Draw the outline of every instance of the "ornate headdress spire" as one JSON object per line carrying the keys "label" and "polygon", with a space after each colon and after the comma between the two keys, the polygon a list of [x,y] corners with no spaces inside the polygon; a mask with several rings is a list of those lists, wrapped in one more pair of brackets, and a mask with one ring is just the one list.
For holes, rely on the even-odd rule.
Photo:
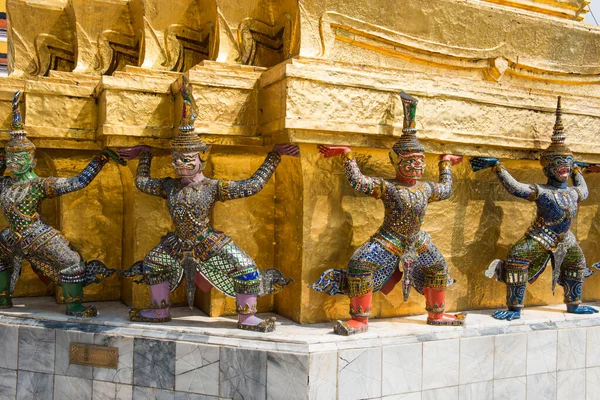
{"label": "ornate headdress spire", "polygon": [[173,139],[171,146],[172,152],[197,152],[200,158],[203,162],[207,161],[211,146],[207,146],[198,136],[195,132],[194,123],[197,116],[197,110],[195,101],[193,97],[190,83],[186,77],[182,75],[182,81],[180,90],[183,100],[182,116],[179,129],[180,133],[177,137]]}
{"label": "ornate headdress spire", "polygon": [[399,155],[404,153],[417,152],[424,152],[424,147],[419,141],[416,135],[417,131],[416,126],[416,109],[419,100],[402,91],[400,95],[403,105],[404,115],[403,128],[402,130],[403,134],[392,148],[393,152]]}
{"label": "ornate headdress spire", "polygon": [[566,135],[564,133],[564,128],[562,119],[561,96],[558,96],[556,112],[556,118],[551,139],[551,145],[542,153],[542,157],[553,155],[573,155],[569,149],[565,144]]}
{"label": "ornate headdress spire", "polygon": [[35,151],[35,145],[27,138],[21,115],[20,105],[23,95],[24,94],[19,90],[15,92],[12,101],[12,120],[10,134],[11,138],[7,143],[5,147],[7,152],[21,152],[26,151],[30,152]]}

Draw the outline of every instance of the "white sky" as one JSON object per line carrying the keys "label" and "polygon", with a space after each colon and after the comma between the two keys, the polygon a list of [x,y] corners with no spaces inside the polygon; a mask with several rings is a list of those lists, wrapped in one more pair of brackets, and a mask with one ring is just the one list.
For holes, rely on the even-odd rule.
{"label": "white sky", "polygon": [[600,24],[600,0],[591,0],[591,2],[589,6],[591,11],[592,11],[596,19],[596,21],[594,21],[594,20],[591,13],[589,13],[585,14],[585,22],[594,25]]}

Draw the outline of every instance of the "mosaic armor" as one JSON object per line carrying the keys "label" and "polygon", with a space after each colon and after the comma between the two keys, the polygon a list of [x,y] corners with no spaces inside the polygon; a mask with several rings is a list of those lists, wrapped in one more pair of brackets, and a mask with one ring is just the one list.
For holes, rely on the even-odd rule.
{"label": "mosaic armor", "polygon": [[385,212],[383,224],[371,238],[357,249],[351,258],[347,270],[327,270],[313,287],[315,290],[333,295],[338,294],[346,294],[350,297],[360,296],[365,289],[380,290],[402,264],[403,271],[402,287],[405,301],[407,301],[411,286],[422,295],[424,286],[444,289],[454,281],[449,278],[447,264],[428,234],[420,229],[429,202],[446,200],[452,192],[452,175],[450,162],[444,161],[439,162],[440,176],[440,183],[426,182],[418,182],[414,187],[405,187],[382,178],[374,178],[362,175],[351,153],[346,153],[344,163],[346,175],[353,188],[362,193],[383,201]]}
{"label": "mosaic armor", "polygon": [[186,263],[193,265],[193,270],[198,272],[216,288],[227,296],[234,297],[236,293],[255,294],[263,295],[273,292],[279,281],[271,277],[272,271],[266,275],[268,282],[261,283],[261,275],[252,259],[225,234],[212,228],[210,224],[210,214],[216,202],[248,197],[258,193],[266,184],[280,161],[279,155],[270,152],[262,165],[250,179],[237,181],[219,180],[205,178],[199,184],[183,185],[180,180],[171,178],[151,178],[149,173],[152,154],[144,151],[141,156],[136,178],[136,187],[142,192],[166,199],[171,217],[176,227],[175,231],[164,236],[159,244],[149,252],[143,261],[143,270],[144,280],[147,284],[152,285],[168,281],[172,292],[182,281]]}
{"label": "mosaic armor", "polygon": [[[421,294],[430,289],[440,292],[445,292],[446,288],[453,283],[448,274],[448,267],[442,255],[426,232],[420,229],[429,203],[447,199],[452,193],[452,161],[444,160],[439,162],[440,179],[438,183],[415,181],[410,185],[398,180],[392,181],[377,177],[369,177],[362,174],[351,152],[343,153],[345,174],[352,187],[358,192],[382,200],[385,208],[385,215],[382,225],[370,239],[355,251],[349,262],[347,270],[331,269],[324,272],[321,277],[312,287],[317,291],[331,295],[342,294],[348,295],[351,300],[350,314],[354,318],[364,319],[359,329],[339,320],[334,329],[337,334],[348,335],[366,330],[366,322],[371,313],[370,296],[373,292],[380,291],[387,295],[401,279],[404,298],[407,301],[411,287]],[[403,93],[402,99],[405,106],[405,132],[389,154],[394,165],[398,165],[404,155],[422,154],[423,148],[415,136],[416,131],[414,122],[416,105],[417,100]],[[427,312],[442,314],[445,308],[445,301],[427,301]],[[464,315],[460,315],[451,323],[430,318],[427,323],[445,325],[458,325],[463,323]],[[364,302],[355,303],[352,299],[359,299],[368,296]]]}
{"label": "mosaic armor", "polygon": [[[485,274],[489,277],[505,283],[507,287],[506,301],[509,311],[497,311],[493,316],[499,319],[518,319],[524,304],[526,285],[535,282],[548,265],[552,264],[552,291],[558,283],[564,290],[564,301],[569,312],[583,313],[596,312],[592,307],[580,306],[584,279],[592,274],[586,263],[585,257],[574,235],[570,230],[571,223],[576,216],[579,202],[584,201],[588,196],[588,189],[580,168],[573,164],[572,154],[564,144],[565,137],[563,133],[562,114],[559,97],[556,114],[556,119],[551,146],[542,153],[541,161],[548,180],[547,185],[518,183],[497,159],[475,158],[472,162],[474,171],[491,166],[493,171],[507,191],[514,196],[536,203],[536,217],[522,239],[513,246],[505,260],[493,260]],[[574,186],[567,186],[566,182],[570,174]]]}
{"label": "mosaic armor", "polygon": [[[42,200],[49,198],[53,198],[82,189],[89,185],[109,160],[109,156],[104,152],[100,152],[77,176],[68,178],[40,178],[29,168],[22,174],[17,173],[15,177],[0,177],[0,209],[10,225],[0,232],[0,283],[3,287],[0,295],[3,307],[11,307],[10,297],[20,273],[23,260],[28,260],[35,272],[63,288],[68,315],[87,317],[96,316],[96,311],[93,306],[85,307],[81,305],[83,295],[82,288],[112,274],[115,270],[109,270],[98,260],[85,263],[79,253],[73,248],[59,231],[44,222],[40,215]],[[28,161],[31,156],[31,165],[35,164],[33,144],[27,139],[18,113],[11,133],[13,137],[6,147],[9,159],[14,159],[16,155]],[[7,166],[7,159],[3,152],[0,162],[0,174],[3,174]],[[20,99],[20,92],[16,92],[14,102],[17,106],[13,113],[17,112]],[[9,284],[6,278],[13,272]]]}
{"label": "mosaic armor", "polygon": [[579,168],[575,167],[572,176],[574,186],[561,189],[550,185],[524,184],[515,180],[499,162],[494,168],[496,175],[508,192],[513,195],[536,203],[536,218],[521,240],[513,246],[506,260],[494,260],[488,272],[489,276],[496,276],[498,281],[503,282],[507,285],[507,305],[512,308],[523,308],[526,284],[534,283],[550,262],[552,266],[552,290],[558,284],[564,287],[564,300],[566,304],[581,304],[583,280],[592,274],[587,266],[584,254],[570,228],[571,222],[576,216],[579,202],[587,198],[588,192],[585,180]]}
{"label": "mosaic armor", "polygon": [[[280,154],[292,154],[271,151],[262,165],[248,180],[218,180],[205,177],[202,172],[208,160],[210,149],[194,132],[194,121],[197,114],[189,83],[183,76],[180,87],[183,100],[183,107],[180,134],[172,141],[171,148],[174,166],[179,178],[151,178],[150,173],[152,155],[150,151],[141,151],[136,177],[136,187],[142,192],[166,199],[169,211],[176,228],[161,239],[160,243],[149,252],[145,258],[132,266],[125,276],[143,275],[142,281],[150,287],[151,308],[143,310],[133,309],[130,314],[131,321],[148,322],[166,322],[170,320],[169,309],[169,293],[177,288],[185,276],[188,305],[192,308],[197,285],[206,290],[212,286],[228,296],[236,298],[236,310],[238,314],[238,328],[261,332],[269,332],[275,330],[275,318],[263,320],[255,316],[257,309],[257,297],[278,292],[291,282],[275,269],[259,271],[254,261],[224,233],[213,228],[210,223],[210,215],[216,202],[244,198],[257,194],[267,183],[281,160]],[[137,147],[123,150],[132,158],[141,148]]]}

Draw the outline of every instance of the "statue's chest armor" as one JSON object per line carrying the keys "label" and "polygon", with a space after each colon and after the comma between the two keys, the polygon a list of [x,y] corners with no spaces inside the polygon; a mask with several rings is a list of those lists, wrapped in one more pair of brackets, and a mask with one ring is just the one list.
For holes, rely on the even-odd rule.
{"label": "statue's chest armor", "polygon": [[42,196],[41,190],[38,185],[29,182],[24,184],[14,184],[4,189],[0,201],[3,213],[13,229],[19,230],[29,225],[37,216],[39,209],[40,200]]}
{"label": "statue's chest armor", "polygon": [[549,226],[561,225],[566,223],[569,224],[572,219],[576,216],[578,209],[578,195],[574,190],[568,189],[566,190],[546,190],[537,202],[538,216]]}
{"label": "statue's chest armor", "polygon": [[415,224],[420,224],[426,212],[428,204],[429,193],[423,185],[419,185],[411,188],[402,187],[400,186],[392,193],[391,202],[386,209],[386,213],[393,221],[394,225]]}
{"label": "statue's chest armor", "polygon": [[209,185],[199,184],[187,186],[171,192],[168,199],[170,212],[173,220],[177,226],[188,225],[208,224],[211,210],[214,203],[215,195],[215,189]]}

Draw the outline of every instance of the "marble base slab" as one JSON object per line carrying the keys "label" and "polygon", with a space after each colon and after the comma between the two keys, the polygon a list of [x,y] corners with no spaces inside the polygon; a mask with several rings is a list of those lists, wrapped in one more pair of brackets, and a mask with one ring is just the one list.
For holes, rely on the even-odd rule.
{"label": "marble base slab", "polygon": [[[15,298],[15,308],[0,311],[0,346],[6,355],[0,363],[0,400],[34,398],[63,399],[205,399],[411,399],[600,399],[600,315],[566,315],[563,305],[526,308],[520,320],[508,322],[491,319],[491,310],[470,312],[465,327],[438,327],[425,325],[425,315],[372,321],[367,333],[350,337],[333,335],[330,324],[299,325],[277,315],[277,332],[262,334],[238,330],[234,317],[209,318],[199,310],[180,307],[172,309],[173,321],[165,324],[132,323],[127,320],[128,308],[119,302],[96,303],[100,315],[93,319],[80,319],[64,316],[63,309],[50,298]],[[74,342],[116,347],[119,351],[118,369],[69,365],[68,348]]]}

